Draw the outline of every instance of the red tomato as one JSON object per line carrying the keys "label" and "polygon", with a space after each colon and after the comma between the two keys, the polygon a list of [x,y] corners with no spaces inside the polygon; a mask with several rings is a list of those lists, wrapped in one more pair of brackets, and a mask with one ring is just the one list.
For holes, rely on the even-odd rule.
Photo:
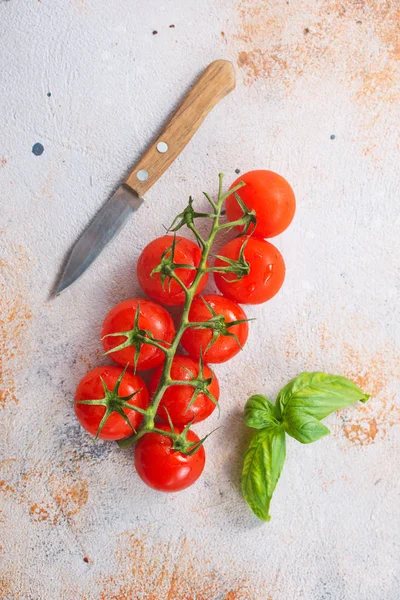
{"label": "red tomato", "polygon": [[[191,400],[194,392],[194,387],[189,385],[179,385],[175,386],[170,386],[164,393],[158,409],[158,415],[165,421],[167,421],[167,410],[174,425],[184,425],[192,421],[197,422],[204,420],[212,413],[216,406],[214,402],[205,394],[202,392],[198,394],[193,405],[188,409]],[[173,358],[170,375],[173,380],[189,380],[199,375],[199,361],[187,356],[178,355]],[[208,392],[218,401],[219,397],[219,383],[213,371],[205,364],[203,364],[203,378],[208,379],[213,377],[212,381],[207,388]],[[163,367],[158,367],[152,375],[149,385],[149,392],[151,398],[156,390],[161,376]]]}
{"label": "red tomato", "polygon": [[[238,190],[238,194],[247,208],[256,212],[257,223],[255,232],[258,237],[267,238],[273,237],[281,233],[290,225],[295,213],[296,203],[294,193],[288,182],[281,176],[271,171],[265,170],[255,170],[242,175],[232,184],[232,188],[243,181],[246,185]],[[234,221],[243,217],[243,211],[233,194],[226,199],[226,210],[229,221]],[[241,232],[244,227],[237,227]]]}
{"label": "red tomato", "polygon": [[[110,399],[109,407],[118,408],[123,399],[137,392],[127,403],[145,410],[148,406],[148,392],[143,380],[138,376],[127,370],[123,376],[124,369],[114,366],[106,366],[97,368],[91,371],[80,381],[75,394],[75,412],[80,423],[90,434],[96,435],[106,411],[106,407],[102,405],[78,404],[79,400],[103,400],[106,398],[101,379],[103,380],[109,391],[107,395]],[[119,440],[132,434],[132,429],[119,413],[114,411],[108,417],[98,436],[102,439],[109,440]],[[120,408],[127,417],[133,428],[137,429],[142,420],[142,415],[135,411],[125,408]],[[118,380],[123,375],[119,385]]]}
{"label": "red tomato", "polygon": [[[134,461],[137,472],[143,481],[152,488],[164,492],[173,492],[182,490],[190,486],[200,477],[205,465],[205,453],[203,444],[191,457],[171,448],[173,443],[171,439],[161,434],[151,432],[144,435],[136,444],[134,450]],[[199,438],[191,429],[186,436],[190,442],[198,442]],[[162,424],[157,427],[165,431],[170,431],[169,426]],[[176,434],[180,432],[176,427],[175,429]]]}
{"label": "red tomato", "polygon": [[[248,323],[244,322],[230,327],[225,325],[235,321],[246,319],[246,315],[240,306],[235,302],[223,296],[214,294],[208,294],[193,300],[189,314],[189,322],[205,322],[211,319],[216,315],[221,317],[219,330],[190,328],[186,330],[181,339],[181,343],[184,349],[192,356],[199,359],[202,351],[204,360],[209,363],[223,363],[237,354],[247,341],[248,335]],[[216,340],[209,346],[214,336]]]}
{"label": "red tomato", "polygon": [[[160,264],[163,252],[170,248],[174,240],[174,236],[166,235],[151,242],[144,248],[139,258],[137,266],[137,276],[140,284],[145,293],[153,299],[166,305],[174,306],[184,304],[185,298],[185,294],[178,282],[168,277],[162,283],[160,273],[155,273],[151,276],[152,271]],[[174,254],[174,263],[190,265],[197,268],[200,262],[202,253],[199,247],[192,241],[176,235],[176,244]],[[174,272],[188,288],[190,288],[197,274],[196,270],[185,268],[177,268]],[[208,275],[206,273],[201,280],[197,290],[195,294],[200,294],[207,282]],[[171,251],[166,255],[171,257]]]}
{"label": "red tomato", "polygon": [[[134,366],[135,346],[135,340],[125,336],[109,336],[119,332],[131,332],[134,326],[136,313],[140,304],[138,327],[151,333],[156,340],[160,340],[170,343],[175,335],[175,328],[170,315],[163,307],[149,300],[135,298],[123,302],[114,307],[107,315],[104,321],[101,334],[104,350],[107,352],[123,344],[131,344],[126,347],[115,352],[110,352],[109,356],[118,364],[124,366],[128,364]],[[164,359],[164,353],[154,346],[144,343],[140,348],[137,369],[142,370],[151,369],[161,364]]]}
{"label": "red tomato", "polygon": [[[285,266],[283,258],[278,249],[270,243],[258,238],[242,236],[231,241],[219,252],[219,256],[225,256],[233,260],[237,260],[244,241],[247,240],[243,256],[250,266],[250,273],[238,280],[235,274],[214,273],[216,285],[222,294],[235,301],[242,304],[259,304],[271,299],[279,290],[283,283],[285,275]],[[228,266],[228,263],[220,259],[216,259],[215,266]]]}

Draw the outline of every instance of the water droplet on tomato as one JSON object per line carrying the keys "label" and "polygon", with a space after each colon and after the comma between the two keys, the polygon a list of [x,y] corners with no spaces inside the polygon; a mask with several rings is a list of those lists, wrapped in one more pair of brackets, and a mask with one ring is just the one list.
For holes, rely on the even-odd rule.
{"label": "water droplet on tomato", "polygon": [[267,264],[264,274],[264,285],[266,284],[271,277],[272,276],[273,266],[274,265],[270,264],[268,266]]}

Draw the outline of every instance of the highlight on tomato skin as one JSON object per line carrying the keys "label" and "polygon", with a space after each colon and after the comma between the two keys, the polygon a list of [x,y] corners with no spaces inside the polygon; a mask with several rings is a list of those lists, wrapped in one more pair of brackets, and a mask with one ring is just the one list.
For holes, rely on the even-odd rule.
{"label": "highlight on tomato skin", "polygon": [[[203,472],[206,457],[204,448],[202,444],[195,453],[189,456],[173,449],[171,439],[159,433],[150,432],[145,434],[136,444],[134,450],[134,462],[137,473],[144,483],[155,490],[165,492],[176,492],[185,489],[194,484]],[[189,442],[200,442],[199,437],[190,429],[186,436]],[[170,431],[169,425],[161,424],[157,428],[164,431]],[[175,433],[181,433],[181,429],[175,426]]]}
{"label": "highlight on tomato skin", "polygon": [[[216,404],[205,394],[201,392],[197,396],[193,405],[189,408],[194,392],[194,387],[190,385],[172,385],[164,392],[156,414],[166,423],[169,415],[174,425],[183,426],[191,422],[196,423],[205,420],[216,409]],[[188,381],[193,378],[199,376],[200,370],[199,360],[189,356],[177,355],[173,359],[170,373],[171,379],[175,380]],[[219,383],[215,374],[208,365],[203,364],[203,371],[202,375],[204,379],[212,379],[212,381],[207,387],[208,391],[217,403],[218,402],[220,393]],[[154,395],[161,377],[163,367],[159,366],[154,372],[151,377],[149,384],[149,391],[150,399]]]}
{"label": "highlight on tomato skin", "polygon": [[[263,238],[274,237],[285,231],[292,221],[296,210],[296,202],[293,190],[288,182],[278,174],[268,170],[254,170],[240,176],[232,183],[231,189],[243,181],[245,185],[236,192],[248,209],[256,212],[257,224],[254,231],[257,236]],[[243,217],[243,211],[233,194],[226,199],[226,213],[229,221],[234,221]],[[237,226],[238,231],[243,231],[243,226]]]}
{"label": "highlight on tomato skin", "polygon": [[[227,328],[227,334],[221,333],[214,336],[214,330],[207,328],[202,329],[190,328],[185,331],[181,339],[181,345],[190,356],[199,359],[201,354],[206,363],[224,363],[239,353],[247,341],[249,328],[247,321],[235,325]],[[189,322],[205,322],[211,319],[214,313],[218,316],[224,317],[226,323],[246,320],[246,315],[242,308],[235,302],[224,296],[216,294],[206,294],[194,299],[189,314]],[[212,345],[213,337],[216,338]]]}
{"label": "highlight on tomato skin", "polygon": [[[114,389],[120,376],[122,375],[124,370],[120,367],[114,366],[106,366],[96,368],[85,375],[79,383],[76,391],[74,407],[76,415],[81,425],[91,434],[96,436],[101,422],[106,412],[106,407],[102,405],[94,405],[80,404],[78,400],[101,400],[105,398],[102,380],[110,391]],[[98,437],[105,440],[119,440],[133,434],[132,426],[136,430],[142,422],[142,415],[135,411],[127,408],[122,409],[128,418],[131,426],[116,412],[112,412],[108,418]],[[135,394],[128,403],[145,410],[149,404],[148,392],[144,381],[138,376],[127,370],[123,376],[119,388],[118,393],[121,398]]]}
{"label": "highlight on tomato skin", "polygon": [[[129,364],[132,368],[134,364],[135,349],[133,345],[111,353],[111,350],[127,342],[127,337],[114,335],[119,332],[127,332],[133,329],[135,321],[136,311],[140,308],[138,325],[140,329],[149,331],[156,340],[166,341],[166,347],[171,343],[175,333],[175,326],[169,313],[160,305],[150,300],[142,298],[134,298],[122,302],[117,305],[107,314],[103,323],[101,334],[104,350],[113,361],[122,366]],[[162,363],[164,359],[164,353],[158,348],[149,344],[143,343],[140,348],[138,361],[135,367],[139,370],[146,370],[154,368]]]}
{"label": "highlight on tomato skin", "polygon": [[[153,273],[153,270],[157,268],[161,262],[163,253],[171,247],[175,238],[176,242],[174,253],[174,263],[190,265],[195,268],[177,268],[174,272],[189,289],[195,278],[197,273],[196,269],[201,261],[202,253],[197,244],[190,240],[181,236],[166,235],[152,241],[145,247],[140,256],[137,265],[137,277],[140,285],[143,290],[150,298],[167,306],[176,306],[183,305],[185,301],[185,295],[184,291],[178,282],[168,277],[162,282],[160,272]],[[205,272],[196,290],[196,295],[200,294],[206,285],[209,276]]]}
{"label": "highlight on tomato skin", "polygon": [[[225,245],[219,253],[219,256],[225,256],[236,261],[245,242],[244,257],[249,264],[250,270],[249,274],[244,276],[239,280],[234,273],[214,273],[215,283],[222,294],[232,300],[241,304],[259,304],[267,301],[277,294],[283,284],[285,276],[285,263],[279,250],[268,241],[252,236],[242,236],[232,240]],[[229,264],[218,257],[215,262],[216,267],[225,267]]]}

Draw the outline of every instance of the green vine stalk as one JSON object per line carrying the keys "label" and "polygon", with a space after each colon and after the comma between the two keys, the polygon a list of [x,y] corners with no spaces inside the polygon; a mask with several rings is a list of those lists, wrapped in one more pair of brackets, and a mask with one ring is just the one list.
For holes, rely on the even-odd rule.
{"label": "green vine stalk", "polygon": [[[223,182],[223,174],[219,174],[218,200],[214,201],[209,194],[204,193],[212,209],[211,213],[199,213],[194,210],[192,197],[183,212],[176,217],[169,230],[174,233],[185,226],[193,233],[202,252],[200,263],[197,268],[191,266],[174,263],[174,252],[177,242],[175,238],[171,246],[163,254],[159,265],[153,270],[152,275],[159,274],[164,286],[174,279],[181,287],[186,295],[180,322],[171,344],[165,347],[161,340],[155,340],[148,331],[138,330],[138,311],[134,329],[130,332],[120,332],[112,335],[125,335],[127,339],[125,343],[109,351],[112,352],[128,345],[134,345],[137,357],[141,344],[150,344],[160,349],[165,355],[162,373],[155,393],[147,410],[137,411],[144,415],[139,428],[134,434],[117,442],[121,448],[128,448],[148,432],[158,433],[173,439],[173,448],[187,454],[194,453],[206,438],[195,443],[186,441],[186,436],[191,424],[190,422],[180,434],[176,433],[170,418],[170,432],[158,429],[155,420],[158,408],[164,393],[169,386],[190,385],[195,389],[190,405],[193,405],[198,393],[205,393],[215,404],[216,402],[207,389],[212,380],[203,377],[203,362],[200,358],[200,371],[197,377],[182,381],[172,379],[170,373],[173,360],[177,352],[184,331],[194,325],[189,320],[189,312],[202,277],[207,273],[215,272],[234,273],[238,279],[249,273],[249,266],[244,257],[244,243],[237,262],[220,256],[227,263],[226,267],[216,267],[207,265],[213,243],[218,233],[228,228],[243,226],[243,234],[247,233],[251,226],[255,224],[255,216],[253,211],[249,211],[235,192],[245,184],[241,183],[223,194],[222,188]],[[227,197],[234,193],[243,211],[243,216],[236,221],[221,223],[224,203]],[[196,275],[191,286],[187,287],[175,272],[179,268],[187,268],[196,269]],[[196,229],[195,219],[210,219],[212,223],[207,239]],[[221,321],[213,317],[208,321],[195,324],[197,327],[210,328],[216,331],[221,328]],[[224,323],[225,329],[239,322]],[[134,406],[130,404],[131,409],[136,410]]]}

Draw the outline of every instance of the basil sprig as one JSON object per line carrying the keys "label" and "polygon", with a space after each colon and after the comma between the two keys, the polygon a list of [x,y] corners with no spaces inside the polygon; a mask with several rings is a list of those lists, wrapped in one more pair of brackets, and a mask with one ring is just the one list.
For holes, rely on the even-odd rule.
{"label": "basil sprig", "polygon": [[316,372],[303,372],[281,389],[274,405],[262,395],[255,395],[249,398],[245,406],[244,415],[245,423],[256,430],[244,458],[241,482],[242,492],[251,509],[262,520],[269,521],[271,517],[269,513],[270,503],[284,464],[286,453],[286,433],[303,444],[314,442],[330,433],[329,429],[319,421],[333,412],[357,401],[366,402],[370,396],[361,391],[354,383],[345,377]]}

